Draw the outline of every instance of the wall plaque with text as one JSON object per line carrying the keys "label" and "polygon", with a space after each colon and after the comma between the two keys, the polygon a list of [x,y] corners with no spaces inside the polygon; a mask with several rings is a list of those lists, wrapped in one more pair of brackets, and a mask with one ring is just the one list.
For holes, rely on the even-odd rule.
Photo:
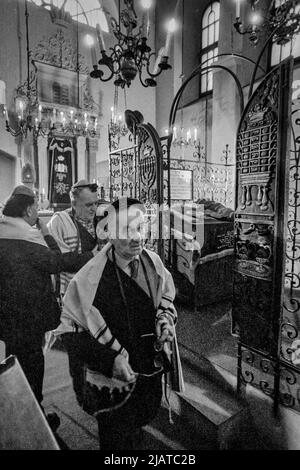
{"label": "wall plaque with text", "polygon": [[[179,200],[177,199],[186,200],[193,200],[193,170],[172,169],[171,167],[170,172],[170,176],[171,198],[173,200]],[[164,175],[166,176],[167,171]]]}

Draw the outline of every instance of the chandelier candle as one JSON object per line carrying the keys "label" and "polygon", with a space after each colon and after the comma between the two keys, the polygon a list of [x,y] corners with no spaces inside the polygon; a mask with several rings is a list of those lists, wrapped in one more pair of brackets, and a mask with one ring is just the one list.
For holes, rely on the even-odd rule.
{"label": "chandelier candle", "polygon": [[[103,33],[99,24],[97,24],[96,27],[97,35],[100,49],[100,53],[101,52],[106,50],[106,48],[104,40]],[[97,64],[97,60],[95,58],[95,62],[92,63]]]}
{"label": "chandelier candle", "polygon": [[236,18],[240,18],[240,0],[236,0]]}

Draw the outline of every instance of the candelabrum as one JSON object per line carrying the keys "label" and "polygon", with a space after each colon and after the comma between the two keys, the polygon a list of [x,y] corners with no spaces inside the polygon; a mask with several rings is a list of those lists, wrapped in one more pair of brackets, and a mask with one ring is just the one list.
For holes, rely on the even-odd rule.
{"label": "candelabrum", "polygon": [[91,137],[95,137],[99,131],[98,127],[98,121],[97,117],[92,115],[85,112],[80,111],[74,112],[74,110],[66,111],[59,111],[58,114],[55,108],[52,112],[52,116],[48,117],[48,122],[50,126],[51,132],[61,133],[76,136]]}
{"label": "candelabrum", "polygon": [[111,118],[108,126],[108,130],[109,144],[110,150],[115,150],[119,148],[120,141],[121,137],[126,136],[129,131],[124,121],[123,114],[119,113],[118,112],[116,107],[111,107]]}
{"label": "candelabrum", "polygon": [[43,187],[42,190],[40,194],[39,193],[38,204],[39,210],[44,210],[48,209],[49,205],[49,201],[46,196],[45,194],[45,190]]}
{"label": "candelabrum", "polygon": [[33,114],[31,110],[25,108],[25,110],[21,105],[21,110],[18,112],[13,124],[11,123],[6,106],[5,105],[3,109],[3,113],[5,120],[5,126],[7,131],[14,137],[22,136],[26,138],[29,132],[33,132],[33,137],[36,138],[40,135],[44,135],[44,131],[42,127],[41,122],[36,115]]}
{"label": "candelabrum", "polygon": [[229,148],[229,144],[225,144],[225,148],[222,152],[221,160],[224,160],[225,162],[225,166],[234,166],[230,163],[231,155],[230,157],[231,151]]}
{"label": "candelabrum", "polygon": [[21,101],[19,101],[19,107],[17,110],[17,121],[11,124],[6,106],[3,107],[3,112],[6,124],[6,130],[11,133],[14,137],[21,136],[26,138],[29,132],[32,132],[34,140],[40,136],[45,137],[46,135],[61,134],[75,136],[96,137],[98,130],[98,120],[96,116],[89,115],[87,112],[75,111],[72,109],[68,111],[57,110],[56,108],[43,107],[40,103],[39,107],[20,106]]}
{"label": "candelabrum", "polygon": [[111,117],[109,125],[109,132],[113,138],[118,137],[126,136],[128,132],[128,129],[124,121],[123,116],[121,113],[116,112],[115,108],[113,106],[111,109]]}
{"label": "candelabrum", "polygon": [[195,149],[192,155],[200,161],[206,162],[206,157],[207,157],[206,153],[205,148],[202,144],[201,146],[200,140],[196,141],[194,141],[194,147]]}
{"label": "candelabrum", "polygon": [[[193,151],[193,157],[201,160],[206,160],[206,154],[205,149],[203,145],[202,146],[200,140],[198,137],[198,132],[197,128],[194,128],[193,132],[189,129],[185,132],[184,127],[180,127],[180,134],[177,133],[177,128],[173,126],[173,130],[172,147],[178,147],[182,149],[187,148],[191,148]],[[165,131],[166,136],[168,136],[169,132],[167,128]]]}

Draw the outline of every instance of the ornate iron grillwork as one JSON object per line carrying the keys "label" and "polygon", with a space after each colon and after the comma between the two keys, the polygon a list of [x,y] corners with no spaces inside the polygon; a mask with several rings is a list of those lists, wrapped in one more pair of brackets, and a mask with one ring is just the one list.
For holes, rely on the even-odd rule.
{"label": "ornate iron grillwork", "polygon": [[[287,198],[286,176],[289,170],[288,164],[289,156],[288,152],[290,107],[291,74],[292,60],[287,60],[267,75],[250,99],[241,120],[237,140],[237,205],[235,221],[235,257],[233,307],[233,332],[239,336],[238,351],[238,389],[242,383],[250,383],[274,399],[274,406],[296,402],[290,388],[297,385],[296,375],[281,362],[279,357],[280,327],[284,291],[283,287],[285,260],[284,262],[285,229]],[[289,339],[296,334],[288,320],[282,327]],[[294,258],[295,250],[287,248]],[[287,227],[291,227],[290,216]],[[294,224],[291,229],[295,234]]]}
{"label": "ornate iron grillwork", "polygon": [[115,150],[110,153],[109,163],[110,175],[110,196],[112,200],[122,196],[133,197],[137,197],[138,176],[136,171],[137,165],[137,147],[133,146],[125,149]]}
{"label": "ornate iron grillwork", "polygon": [[300,412],[300,334],[299,330],[300,324],[300,102],[299,98],[292,103],[292,112],[291,119],[292,135],[290,153],[290,168],[288,186],[288,216],[285,231],[286,242],[285,257],[285,271],[284,294],[282,309],[281,336],[280,341],[280,402],[284,405]]}
{"label": "ornate iron grillwork", "polygon": [[[170,160],[170,168],[175,169],[190,170],[194,173],[192,175],[193,189],[193,200],[196,201],[200,199],[208,199],[222,204],[227,207],[233,207],[234,201],[234,179],[235,165],[227,162],[218,164],[216,163],[206,163],[193,160],[183,160],[172,158]],[[167,171],[168,165],[166,152],[164,153],[163,168],[166,173]],[[167,175],[165,175],[165,188],[167,187],[168,183]],[[165,199],[167,198],[167,194],[165,192]],[[171,201],[175,203],[180,201]]]}
{"label": "ornate iron grillwork", "polygon": [[146,208],[150,230],[149,233],[151,235],[146,244],[147,248],[157,251],[162,258],[164,257],[162,229],[162,215],[160,210],[163,200],[163,192],[162,169],[163,152],[158,134],[151,124],[144,124],[141,113],[137,121],[137,112],[127,111],[127,124],[131,134],[130,140],[135,143],[131,146],[123,149],[116,149],[112,145],[109,157],[110,191],[110,198],[115,199],[121,196],[136,197],[144,203]]}

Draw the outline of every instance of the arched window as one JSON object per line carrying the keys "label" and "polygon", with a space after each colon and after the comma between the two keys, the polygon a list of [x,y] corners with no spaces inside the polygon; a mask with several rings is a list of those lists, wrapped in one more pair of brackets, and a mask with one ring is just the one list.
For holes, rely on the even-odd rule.
{"label": "arched window", "polygon": [[[200,54],[201,58],[201,63],[205,62],[204,67],[210,64],[215,61],[218,53],[219,25],[220,7],[219,2],[212,2],[205,11],[203,15],[202,22],[202,33],[201,50]],[[213,86],[213,75],[211,71],[205,72],[201,75],[200,92],[201,94],[206,93],[212,90]]]}
{"label": "arched window", "polygon": [[97,22],[100,26],[102,31],[109,32],[109,29],[106,17],[99,0],[86,0],[82,1],[76,0],[32,0],[36,5],[41,6],[51,11],[52,6],[59,9],[63,6],[65,11],[71,15],[72,19],[81,23],[88,24],[89,26],[96,27]]}
{"label": "arched window", "polygon": [[[300,33],[296,34],[292,40],[287,43],[283,45],[276,44],[276,43],[272,44],[271,53],[271,66],[275,66],[290,55],[293,55],[295,59],[300,57]],[[275,0],[275,8],[278,8],[288,0]],[[294,10],[299,13],[300,9],[300,4],[298,4]]]}

